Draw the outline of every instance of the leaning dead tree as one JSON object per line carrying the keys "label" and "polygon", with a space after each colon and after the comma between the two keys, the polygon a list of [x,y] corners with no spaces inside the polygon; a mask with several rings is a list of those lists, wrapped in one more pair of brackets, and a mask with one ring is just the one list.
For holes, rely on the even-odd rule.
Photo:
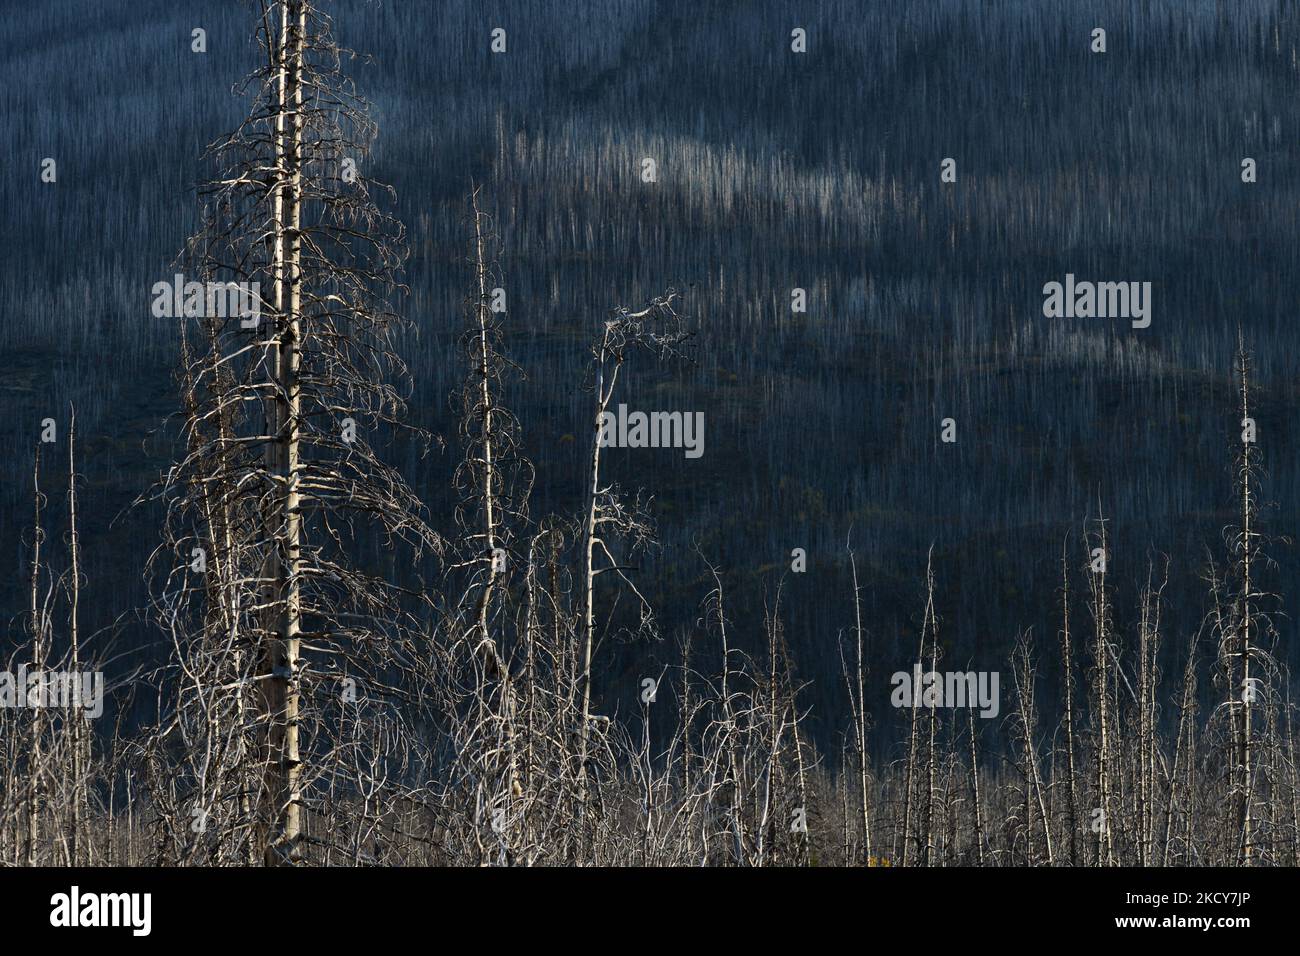
{"label": "leaning dead tree", "polygon": [[247,292],[241,315],[210,307],[213,300],[186,302],[187,346],[182,370],[184,455],[162,481],[169,540],[154,559],[156,608],[174,644],[177,694],[147,755],[159,776],[163,854],[186,859],[278,863],[302,860],[313,845],[335,851],[328,822],[313,830],[309,816],[345,812],[341,796],[387,782],[381,741],[341,733],[368,710],[380,721],[402,675],[393,655],[402,631],[416,627],[423,589],[414,571],[395,581],[366,572],[357,560],[394,547],[409,548],[411,569],[440,543],[403,479],[375,450],[405,421],[404,366],[393,345],[403,323],[392,307],[404,256],[402,226],[377,203],[390,192],[364,171],[375,126],[341,70],[342,52],[330,34],[330,22],[310,0],[283,0],[264,6],[256,35],[266,61],[244,85],[253,109],[237,130],[210,148],[218,173],[203,189],[203,224],[184,257],[192,278],[202,283],[236,283]]}

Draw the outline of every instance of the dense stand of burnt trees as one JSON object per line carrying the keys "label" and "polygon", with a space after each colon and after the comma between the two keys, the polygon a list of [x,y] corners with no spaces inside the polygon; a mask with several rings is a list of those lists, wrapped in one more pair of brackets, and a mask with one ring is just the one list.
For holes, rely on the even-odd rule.
{"label": "dense stand of burnt trees", "polygon": [[[115,692],[156,694],[162,719],[151,729],[92,732],[78,710],[0,709],[0,853],[6,863],[648,864],[653,865],[1297,865],[1300,799],[1290,675],[1276,660],[1278,598],[1260,584],[1270,564],[1260,514],[1247,352],[1238,354],[1240,445],[1236,466],[1239,519],[1225,534],[1226,551],[1206,563],[1211,612],[1198,631],[1170,634],[1161,622],[1167,561],[1152,562],[1132,634],[1116,631],[1107,519],[1099,516],[1061,550],[1060,629],[1052,638],[1023,633],[1005,667],[1004,750],[989,745],[977,708],[908,707],[909,730],[880,761],[865,747],[873,717],[890,705],[866,692],[863,672],[875,664],[857,592],[845,595],[842,667],[850,700],[837,755],[820,751],[807,734],[804,689],[787,645],[780,589],[764,612],[764,653],[756,658],[737,649],[726,573],[700,556],[712,584],[676,648],[677,662],[642,681],[621,716],[593,709],[591,655],[607,635],[617,590],[642,599],[616,554],[649,542],[644,516],[603,483],[593,464],[593,509],[578,519],[528,517],[530,465],[518,452],[511,413],[496,397],[509,362],[499,350],[497,321],[486,300],[490,234],[476,194],[472,201],[474,285],[467,309],[461,509],[454,534],[437,541],[443,572],[426,588],[395,598],[391,587],[358,572],[356,611],[310,610],[295,666],[276,672],[286,652],[282,580],[271,596],[260,541],[288,524],[266,519],[289,498],[290,485],[243,497],[216,463],[165,486],[196,527],[157,555],[160,566],[184,568],[192,546],[210,556],[203,575],[166,576],[157,609],[174,647],[175,664],[157,673],[131,675]],[[39,549],[51,524],[46,496],[37,491],[32,536],[30,638],[9,657],[10,671],[115,667],[78,644],[76,568],[53,576]],[[620,325],[657,342],[680,343],[681,323],[668,295],[638,313],[620,309],[607,321],[594,355]],[[931,568],[914,667],[935,672],[949,665]],[[1040,673],[1055,672],[1064,690],[1063,718],[1050,725],[1040,719]],[[189,426],[202,420],[195,374],[219,367],[214,353],[184,370]],[[1168,677],[1156,663],[1167,640],[1186,644],[1185,667]],[[74,538],[76,470],[70,433],[66,527]],[[348,595],[343,566],[322,564],[334,595]],[[1085,603],[1091,623],[1083,634],[1069,626],[1073,602]],[[223,454],[222,425],[192,445]],[[1198,683],[1209,677],[1213,707],[1202,709]],[[643,638],[655,635],[652,608],[642,607]],[[316,539],[304,528],[300,551],[318,555]],[[661,712],[669,732],[651,732],[651,711]],[[303,739],[286,760],[291,721]],[[602,570],[622,579],[616,587],[596,582]]]}
{"label": "dense stand of burnt trees", "polygon": [[[1300,861],[1300,807],[1289,671],[1280,661],[1262,504],[1249,349],[1239,337],[1235,359],[1235,514],[1222,551],[1205,559],[1209,613],[1199,628],[1171,630],[1165,622],[1167,561],[1153,557],[1129,628],[1116,622],[1113,519],[1098,510],[1062,549],[1059,633],[1022,632],[1001,666],[1005,704],[993,734],[973,708],[906,707],[902,735],[870,740],[892,703],[871,686],[872,671],[966,669],[953,655],[937,566],[927,564],[917,640],[905,657],[877,651],[852,538],[847,555],[852,581],[838,605],[844,712],[818,714],[823,733],[810,733],[810,692],[788,638],[787,577],[739,627],[728,568],[702,545],[697,611],[666,633],[636,564],[656,540],[649,499],[612,478],[600,441],[601,417],[648,361],[684,358],[693,342],[688,300],[674,289],[609,313],[592,335],[578,512],[533,517],[534,468],[508,400],[512,370],[494,297],[501,237],[476,188],[468,201],[468,293],[463,323],[456,506],[445,534],[383,450],[408,421],[400,335],[405,236],[367,162],[374,124],[344,75],[329,21],[311,0],[281,0],[266,7],[256,32],[265,63],[250,78],[251,115],[216,146],[199,229],[183,259],[196,278],[259,283],[262,321],[249,329],[237,317],[188,319],[180,335],[180,453],[156,488],[165,537],[149,564],[152,607],[136,625],[164,636],[165,664],[121,662],[102,635],[81,633],[75,424],[52,447],[67,451],[67,569],[56,574],[42,549],[51,521],[39,464],[27,565],[31,602],[8,671],[105,670],[123,715],[150,713],[150,721],[95,728],[73,709],[0,708],[0,857],[5,863],[950,865],[1295,864]],[[630,685],[599,665],[615,643],[658,641],[661,664]],[[1043,720],[1044,675],[1064,690],[1059,715]]]}

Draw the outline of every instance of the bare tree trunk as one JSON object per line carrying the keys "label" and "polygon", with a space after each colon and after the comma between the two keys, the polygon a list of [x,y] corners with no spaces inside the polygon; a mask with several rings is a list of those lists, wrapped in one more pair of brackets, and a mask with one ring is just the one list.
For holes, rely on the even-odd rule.
{"label": "bare tree trunk", "polygon": [[[1177,798],[1180,770],[1183,762],[1192,763],[1196,758],[1194,738],[1194,727],[1196,699],[1196,636],[1189,640],[1188,655],[1184,670],[1173,765],[1166,802],[1163,857],[1161,866],[1170,866],[1174,813]],[[1189,803],[1182,811],[1190,817],[1193,795],[1189,787],[1183,798]]]}
{"label": "bare tree trunk", "polygon": [[1106,569],[1110,559],[1104,519],[1099,510],[1098,520],[1102,562],[1101,570],[1092,572],[1091,583],[1093,591],[1095,636],[1094,649],[1096,715],[1098,724],[1096,751],[1096,792],[1100,805],[1100,818],[1094,817],[1094,827],[1098,821],[1101,827],[1097,830],[1096,865],[1111,866],[1114,862],[1113,826],[1114,822],[1111,789],[1111,739],[1109,619],[1110,611],[1106,586]]}
{"label": "bare tree trunk", "polygon": [[979,779],[979,772],[975,726],[974,707],[967,708],[971,777],[971,795],[974,819],[974,839],[978,864],[981,866],[985,865],[984,830]]}
{"label": "bare tree trunk", "polygon": [[[35,866],[39,841],[39,824],[45,772],[42,756],[44,732],[43,708],[34,708],[31,719],[27,764],[28,768],[26,838],[25,860],[27,866]],[[34,469],[34,522],[32,567],[30,587],[30,609],[33,640],[31,670],[40,674],[45,668],[47,627],[38,600],[41,552],[44,536],[41,520],[42,497],[39,485],[40,463],[40,444],[36,446]]]}
{"label": "bare tree trunk", "polygon": [[274,277],[275,337],[272,358],[276,388],[267,401],[268,432],[267,467],[283,486],[276,546],[271,558],[269,615],[264,704],[268,739],[268,791],[271,801],[272,832],[266,846],[266,864],[297,863],[301,856],[302,817],[299,744],[301,604],[300,600],[301,506],[299,498],[301,422],[299,371],[300,366],[302,138],[302,77],[306,23],[305,0],[283,0],[276,119],[277,174]]}
{"label": "bare tree trunk", "polygon": [[[1027,808],[1027,836],[1033,830],[1031,797],[1036,804],[1042,824],[1046,859],[1049,866],[1056,864],[1049,816],[1044,796],[1035,738],[1037,730],[1037,722],[1034,695],[1035,676],[1028,635],[1018,643],[1016,654],[1018,661],[1012,661],[1019,704],[1020,730],[1023,737],[1023,752],[1026,766]],[[1031,866],[1033,862],[1033,840],[1029,837]]]}
{"label": "bare tree trunk", "polygon": [[850,557],[854,589],[855,630],[856,644],[856,697],[850,691],[850,696],[854,712],[854,725],[856,740],[861,821],[865,856],[870,859],[872,852],[868,765],[867,721],[865,693],[864,642],[862,622],[860,593],[855,556],[850,548]]}
{"label": "bare tree trunk", "polygon": [[[919,715],[918,711],[921,694],[920,685],[922,681],[921,669],[924,661],[927,634],[931,629],[934,612],[932,554],[932,548],[927,561],[927,597],[919,643],[911,699],[911,716],[908,747],[908,756],[905,782],[902,862],[905,867],[912,859],[911,845],[913,821],[913,795],[917,772],[918,726]],[[928,844],[928,833],[924,837]]]}
{"label": "bare tree trunk", "polygon": [[[591,711],[592,664],[595,645],[595,579],[601,572],[612,571],[633,590],[645,610],[649,606],[614,561],[601,529],[607,526],[631,535],[643,534],[636,515],[630,514],[614,499],[611,490],[601,486],[601,451],[605,420],[625,359],[632,350],[642,348],[662,356],[676,354],[677,346],[688,337],[671,305],[676,293],[671,290],[636,313],[620,307],[604,324],[601,337],[593,348],[595,404],[594,428],[589,470],[585,489],[587,501],[582,534],[583,566],[581,704],[578,751],[578,804],[585,820],[589,794],[589,755],[593,717]],[[598,568],[596,564],[597,547],[606,555],[606,565]]]}
{"label": "bare tree trunk", "polygon": [[[86,731],[84,706],[76,706],[68,716],[71,746],[71,796],[69,841],[72,866],[82,865],[86,860],[87,846],[82,839],[87,800],[85,785],[88,741]],[[75,455],[75,409],[71,409],[69,429],[69,486],[68,497],[69,519],[69,550],[71,590],[69,614],[70,666],[74,679],[80,680],[81,668],[81,654],[78,624],[80,587],[79,540],[77,521]]]}
{"label": "bare tree trunk", "polygon": [[[692,635],[688,630],[683,639],[681,652],[682,658],[682,686],[679,711],[679,717],[682,753],[682,799],[684,805],[688,805],[693,796],[693,784],[692,773],[694,758],[691,730],[693,718],[691,690],[690,656]],[[685,855],[688,861],[694,859],[693,830],[688,819],[684,829]]]}
{"label": "bare tree trunk", "polygon": [[[926,798],[924,820],[924,838],[923,865],[932,866],[935,852],[935,832],[934,819],[935,797],[936,745],[938,707],[930,706],[928,719]],[[932,569],[928,565],[927,572],[929,598],[927,603],[931,629],[930,640],[931,653],[930,670],[931,675],[937,675],[938,647],[938,624],[933,602],[933,578]]]}
{"label": "bare tree trunk", "polygon": [[1074,669],[1069,616],[1069,576],[1067,554],[1068,536],[1062,551],[1062,650],[1065,700],[1064,707],[1064,725],[1066,744],[1068,800],[1067,807],[1070,838],[1069,849],[1071,866],[1078,866],[1078,840],[1080,824],[1078,813],[1078,798],[1074,717]]}
{"label": "bare tree trunk", "polygon": [[[588,791],[587,761],[590,736],[592,663],[595,637],[594,587],[596,574],[595,563],[600,488],[601,426],[618,373],[618,365],[614,370],[607,390],[604,379],[604,360],[598,362],[596,383],[597,409],[587,488],[588,500],[583,533],[583,604],[581,688],[581,701],[577,773],[579,810],[585,820]],[[585,834],[586,825],[584,821],[581,825]],[[604,343],[601,347],[603,360]]]}
{"label": "bare tree trunk", "polygon": [[[1240,628],[1238,648],[1241,678],[1241,725],[1239,759],[1241,777],[1238,787],[1240,834],[1239,863],[1252,866],[1254,855],[1254,841],[1252,811],[1252,794],[1254,782],[1253,721],[1253,702],[1255,694],[1251,673],[1252,583],[1252,520],[1254,509],[1251,484],[1251,442],[1244,441],[1239,478],[1241,501],[1241,585],[1239,618]],[[1241,404],[1243,427],[1249,414],[1248,397],[1248,373],[1244,350],[1240,350]]]}

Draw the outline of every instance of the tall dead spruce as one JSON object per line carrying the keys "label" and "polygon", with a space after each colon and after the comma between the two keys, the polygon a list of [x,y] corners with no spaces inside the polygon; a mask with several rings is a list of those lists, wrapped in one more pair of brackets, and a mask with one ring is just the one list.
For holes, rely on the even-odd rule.
{"label": "tall dead spruce", "polygon": [[1226,746],[1231,815],[1227,831],[1233,835],[1223,852],[1228,861],[1242,865],[1276,861],[1281,852],[1279,828],[1285,825],[1278,817],[1275,799],[1285,764],[1294,783],[1294,752],[1283,758],[1278,714],[1279,690],[1283,674],[1271,651],[1277,637],[1271,609],[1278,597],[1262,588],[1260,582],[1273,563],[1266,550],[1270,539],[1261,531],[1261,463],[1257,444],[1258,430],[1251,405],[1250,356],[1239,339],[1235,372],[1240,416],[1240,439],[1234,465],[1237,521],[1223,532],[1229,555],[1226,595],[1215,586],[1215,630],[1218,641],[1217,674],[1225,697],[1215,716],[1223,716],[1228,729]]}
{"label": "tall dead spruce", "polygon": [[239,128],[210,148],[218,175],[203,188],[203,229],[191,240],[186,260],[194,280],[258,284],[260,317],[189,316],[184,369],[186,454],[165,477],[170,542],[155,558],[157,608],[176,645],[178,696],[164,717],[154,751],[178,757],[181,771],[158,789],[174,802],[158,846],[163,859],[296,863],[314,847],[328,853],[348,852],[332,839],[332,814],[352,812],[357,800],[388,782],[384,750],[395,738],[376,729],[392,715],[393,648],[401,632],[419,624],[411,609],[422,589],[412,573],[403,581],[386,581],[357,567],[352,557],[406,546],[413,559],[394,566],[410,569],[439,542],[400,475],[381,460],[374,447],[404,420],[404,367],[392,346],[401,321],[390,305],[404,256],[402,227],[374,201],[389,191],[364,173],[374,127],[340,68],[343,53],[331,37],[329,20],[308,0],[284,0],[264,6],[256,35],[267,62],[246,80],[253,110]]}

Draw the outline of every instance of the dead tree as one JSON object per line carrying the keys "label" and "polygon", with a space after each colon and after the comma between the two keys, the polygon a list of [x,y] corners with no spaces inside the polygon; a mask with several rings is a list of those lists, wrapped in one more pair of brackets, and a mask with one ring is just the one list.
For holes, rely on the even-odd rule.
{"label": "dead tree", "polygon": [[1092,653],[1093,672],[1094,768],[1094,797],[1098,805],[1092,809],[1091,827],[1096,836],[1094,863],[1098,866],[1109,866],[1115,863],[1113,830],[1116,820],[1112,796],[1113,775],[1112,764],[1114,707],[1111,686],[1113,681],[1111,659],[1113,655],[1110,595],[1107,583],[1107,571],[1110,558],[1106,521],[1099,508],[1096,538],[1085,535],[1085,542],[1098,545],[1088,552],[1089,580],[1094,631]]}
{"label": "dead tree", "polygon": [[844,658],[842,641],[840,647],[841,667],[850,703],[851,716],[853,723],[853,743],[859,792],[858,814],[862,835],[862,862],[872,857],[870,787],[868,768],[868,744],[867,739],[868,717],[865,694],[865,674],[864,633],[862,621],[861,595],[856,560],[852,548],[846,545],[849,554],[854,592],[855,636],[855,654],[852,680],[849,666]]}
{"label": "dead tree", "polygon": [[[480,208],[478,188],[469,197],[470,256],[472,290],[466,301],[467,325],[462,337],[468,371],[459,398],[464,455],[453,480],[459,496],[456,512],[458,557],[448,568],[446,593],[461,595],[449,610],[452,639],[468,651],[472,674],[463,684],[467,693],[450,705],[455,709],[478,708],[477,723],[489,736],[481,742],[462,741],[474,754],[462,749],[460,757],[478,780],[476,801],[488,809],[478,820],[492,819],[492,840],[504,841],[506,857],[514,859],[513,843],[524,794],[519,771],[518,730],[521,706],[507,653],[505,628],[512,620],[502,600],[509,594],[509,579],[521,556],[515,551],[516,530],[527,527],[527,505],[532,482],[532,466],[519,450],[517,421],[501,399],[505,375],[518,369],[502,354],[500,319],[504,304],[493,248],[497,240],[488,215]],[[524,644],[534,652],[533,634],[524,623]]]}
{"label": "dead tree", "polygon": [[[390,302],[400,287],[404,231],[374,196],[392,192],[364,173],[374,126],[341,69],[343,53],[331,36],[329,19],[309,0],[282,0],[265,7],[256,33],[266,61],[246,82],[254,105],[247,120],[210,149],[218,174],[204,188],[204,222],[185,259],[198,280],[243,283],[255,307],[232,317],[198,298],[186,312],[210,347],[193,355],[181,378],[194,390],[181,419],[188,450],[161,483],[169,514],[167,542],[155,558],[156,606],[176,646],[179,696],[159,736],[186,739],[189,750],[217,747],[227,767],[254,754],[253,826],[243,836],[266,863],[297,862],[308,844],[329,844],[328,836],[308,837],[306,816],[314,788],[322,788],[359,750],[332,735],[340,707],[358,703],[382,709],[392,699],[395,635],[418,627],[424,587],[415,573],[393,582],[356,567],[354,557],[377,532],[387,547],[409,548],[412,568],[441,545],[403,479],[375,449],[405,424],[404,367],[394,344],[403,323]],[[239,800],[240,772],[225,773],[218,792],[202,794],[207,769],[184,778],[200,815]],[[213,595],[205,579],[207,554],[224,563],[224,611],[214,616],[204,610]],[[253,719],[233,731],[234,717],[247,709]],[[215,727],[198,719],[204,711],[220,718]],[[204,560],[187,561],[195,547]],[[227,843],[213,853],[236,853]]]}
{"label": "dead tree", "polygon": [[[1271,813],[1273,795],[1266,775],[1260,776],[1260,753],[1268,753],[1275,743],[1276,724],[1274,718],[1278,670],[1271,648],[1277,637],[1269,607],[1277,597],[1260,587],[1261,571],[1273,564],[1265,549],[1269,541],[1260,529],[1261,498],[1259,492],[1261,468],[1257,446],[1258,429],[1250,405],[1251,360],[1239,332],[1236,365],[1241,433],[1233,471],[1238,508],[1237,526],[1224,530],[1231,561],[1231,604],[1221,609],[1216,622],[1219,636],[1219,670],[1225,679],[1227,694],[1224,705],[1232,728],[1233,754],[1231,782],[1232,802],[1235,812],[1236,847],[1233,861],[1241,865],[1255,864],[1259,850],[1255,804],[1262,796],[1266,810]],[[1262,731],[1256,717],[1264,719]]]}
{"label": "dead tree", "polygon": [[[72,674],[80,676],[82,670],[82,653],[79,629],[80,568],[79,563],[79,539],[76,502],[75,433],[75,409],[70,409],[68,436],[68,492],[69,605],[68,614],[69,636],[69,661]],[[71,780],[71,793],[68,836],[71,862],[74,866],[85,863],[87,849],[81,840],[87,803],[86,784],[89,742],[83,711],[75,709],[66,717],[70,740]]]}
{"label": "dead tree", "polygon": [[603,324],[601,335],[592,347],[595,405],[593,440],[586,486],[586,503],[581,541],[582,555],[582,642],[577,760],[578,803],[585,811],[589,795],[588,755],[591,749],[593,658],[596,646],[596,578],[612,571],[639,600],[644,624],[650,607],[627,575],[626,570],[609,548],[613,538],[629,540],[633,548],[648,542],[651,530],[639,499],[625,502],[616,488],[603,482],[601,471],[601,455],[610,407],[625,363],[636,351],[646,351],[661,359],[682,355],[682,347],[690,336],[672,305],[677,293],[671,290],[637,312],[619,307]]}
{"label": "dead tree", "polygon": [[1012,671],[1016,692],[1015,730],[1012,735],[1020,744],[1020,768],[1025,787],[1025,833],[1027,849],[1026,865],[1037,865],[1039,861],[1035,848],[1034,825],[1034,813],[1036,809],[1042,832],[1045,863],[1050,866],[1056,862],[1051,830],[1051,819],[1049,814],[1040,770],[1037,740],[1037,710],[1035,701],[1036,666],[1033,660],[1030,635],[1026,633],[1019,636],[1012,654]]}
{"label": "dead tree", "polygon": [[[33,481],[34,516],[30,588],[31,670],[38,673],[44,671],[48,657],[49,628],[48,621],[38,600],[41,569],[41,549],[44,542],[44,532],[41,522],[41,512],[44,498],[40,490],[40,445],[36,446]],[[42,709],[36,708],[31,715],[27,758],[26,847],[23,858],[27,866],[35,865],[40,836],[41,805],[46,772],[43,760],[45,726]]]}
{"label": "dead tree", "polygon": [[[906,866],[917,859],[913,856],[911,845],[914,837],[923,865],[928,865],[933,847],[931,830],[934,784],[934,755],[937,715],[931,706],[928,741],[926,749],[926,770],[924,803],[913,795],[919,780],[919,709],[921,702],[920,680],[914,677],[910,700],[911,712],[904,790],[902,865]],[[919,639],[914,675],[920,675],[924,669],[927,638],[930,642],[930,671],[934,671],[937,666],[937,618],[934,599],[933,546],[927,558],[926,583],[926,602]],[[919,817],[919,831],[913,831],[915,817]]]}
{"label": "dead tree", "polygon": [[1062,627],[1061,631],[1064,702],[1063,720],[1065,737],[1067,785],[1067,814],[1066,823],[1069,834],[1069,860],[1071,867],[1079,864],[1078,840],[1081,824],[1078,811],[1079,791],[1077,783],[1075,713],[1074,693],[1075,689],[1074,654],[1070,629],[1068,542],[1068,535],[1062,546],[1062,578],[1061,601]]}

